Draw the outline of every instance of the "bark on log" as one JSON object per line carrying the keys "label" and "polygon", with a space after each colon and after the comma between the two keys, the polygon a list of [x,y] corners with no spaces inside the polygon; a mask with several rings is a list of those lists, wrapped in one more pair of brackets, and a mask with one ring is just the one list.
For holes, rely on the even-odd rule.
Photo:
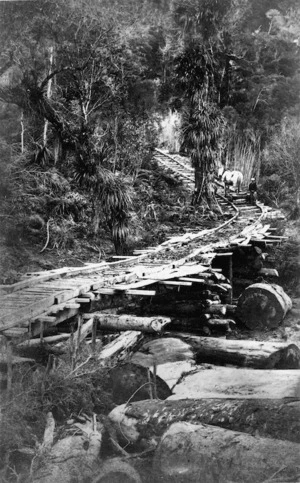
{"label": "bark on log", "polygon": [[[206,312],[206,300],[200,301],[196,300],[194,301],[188,301],[178,302],[174,301],[173,303],[169,304],[149,304],[143,306],[143,312],[148,314],[169,316],[180,317],[178,316],[189,317],[195,317],[201,314]],[[219,305],[219,302],[216,303]]]}
{"label": "bark on log", "polygon": [[109,364],[113,361],[122,361],[126,359],[133,348],[137,348],[143,337],[142,333],[138,331],[126,331],[110,343],[105,346],[101,351],[97,359],[103,364]]}
{"label": "bark on log", "polygon": [[273,481],[299,481],[300,472],[299,467],[299,445],[291,442],[274,440],[266,438],[257,438],[246,434],[206,425],[194,425],[190,423],[174,423],[163,436],[154,456],[153,468],[155,477],[154,481],[162,481],[166,483],[182,482],[199,483],[210,483],[218,481],[225,483],[240,482],[247,483]]}
{"label": "bark on log", "polygon": [[213,330],[215,329],[227,332],[234,328],[236,324],[235,323],[232,319],[216,319],[210,318],[206,323],[207,327]]}
{"label": "bark on log", "polygon": [[62,333],[57,335],[44,337],[43,338],[42,342],[40,338],[38,338],[30,339],[26,341],[20,343],[17,347],[29,347],[38,346],[42,343],[50,344],[54,344],[69,339],[70,335],[69,333]]}
{"label": "bark on log", "polygon": [[236,305],[228,304],[227,304],[225,305],[226,309],[226,314],[229,315],[235,315],[236,313],[237,306]]}
{"label": "bark on log", "polygon": [[195,424],[202,423],[208,424],[263,437],[268,437],[300,443],[299,421],[300,417],[300,401],[264,400],[201,399],[197,400],[191,399],[175,400],[168,400],[163,401],[153,400],[135,402],[128,405],[124,404],[112,410],[109,417],[115,426],[119,443],[138,443],[142,440],[146,447],[151,447],[155,441],[156,445],[160,438],[170,425],[176,422],[190,422]]}
{"label": "bark on log", "polygon": [[94,313],[92,316],[97,324],[98,328],[103,329],[115,331],[126,331],[131,330],[145,332],[155,333],[162,332],[165,326],[171,323],[171,319],[164,317],[140,317],[128,315],[117,315],[98,313]]}
{"label": "bark on log", "polygon": [[[229,364],[260,369],[296,369],[300,368],[300,349],[296,344],[284,342],[266,342],[242,340],[233,340],[209,337],[209,338],[177,333],[177,336],[189,345],[195,356],[197,363],[210,363],[224,365]],[[208,322],[215,319],[210,319]]]}
{"label": "bark on log", "polygon": [[280,324],[288,311],[292,306],[292,301],[279,285],[273,284],[256,283],[247,288],[238,299],[238,304],[237,315],[246,326],[251,329],[275,328]]}
{"label": "bark on log", "polygon": [[172,318],[171,324],[167,327],[168,331],[181,331],[186,332],[197,333],[202,335],[206,335],[207,329],[206,331],[207,322],[212,316],[208,314],[203,314],[198,317]]}
{"label": "bark on log", "polygon": [[217,305],[212,305],[206,309],[206,313],[211,314],[225,315],[227,311],[227,306],[225,305],[219,304]]}

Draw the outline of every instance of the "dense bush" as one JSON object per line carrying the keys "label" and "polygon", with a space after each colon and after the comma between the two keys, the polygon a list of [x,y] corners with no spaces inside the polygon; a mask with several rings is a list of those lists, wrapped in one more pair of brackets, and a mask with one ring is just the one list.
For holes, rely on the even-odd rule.
{"label": "dense bush", "polygon": [[292,219],[300,216],[300,118],[287,118],[283,120],[280,128],[274,135],[263,154],[260,183],[261,195],[266,202],[276,207],[284,208]]}

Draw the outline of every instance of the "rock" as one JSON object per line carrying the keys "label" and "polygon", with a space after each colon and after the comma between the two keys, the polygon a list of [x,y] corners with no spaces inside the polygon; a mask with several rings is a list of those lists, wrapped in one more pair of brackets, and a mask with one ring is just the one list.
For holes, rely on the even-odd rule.
{"label": "rock", "polygon": [[[113,401],[117,404],[122,404],[128,401],[137,401],[151,398],[151,392],[149,387],[148,374],[147,368],[131,363],[126,363],[113,368],[110,372],[112,387],[112,395]],[[170,396],[172,393],[166,382],[156,375],[156,385],[157,397],[163,400]],[[152,372],[150,371],[151,382],[153,383],[154,381]]]}

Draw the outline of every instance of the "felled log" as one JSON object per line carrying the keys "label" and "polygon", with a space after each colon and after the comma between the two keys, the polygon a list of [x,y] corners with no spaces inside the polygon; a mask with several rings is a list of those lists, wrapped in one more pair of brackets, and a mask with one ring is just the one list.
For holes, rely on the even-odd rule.
{"label": "felled log", "polygon": [[70,335],[69,333],[63,333],[51,336],[43,337],[43,339],[37,338],[30,339],[19,344],[18,343],[18,347],[33,347],[38,346],[42,344],[53,344],[69,339]]}
{"label": "felled log", "polygon": [[[245,367],[250,367],[260,369],[296,369],[300,368],[300,349],[296,344],[284,342],[266,342],[247,340],[232,340],[219,338],[203,337],[185,334],[175,334],[182,340],[188,344],[195,355],[196,363],[210,363],[223,365],[230,364]],[[222,320],[215,319],[211,319],[206,323],[210,323],[213,321],[222,322]]]}
{"label": "felled log", "polygon": [[99,423],[95,424],[95,420],[77,426],[77,433],[79,428],[82,434],[74,436],[69,436],[58,441],[51,447],[53,436],[53,422],[49,419],[45,433],[44,443],[41,447],[39,452],[32,465],[32,481],[35,483],[57,483],[59,482],[70,483],[74,481],[83,481],[92,477],[97,468],[102,439],[102,434],[103,428]]}
{"label": "felled log", "polygon": [[235,315],[236,313],[237,306],[236,305],[228,304],[227,304],[225,305],[226,309],[226,314],[229,315]]}
{"label": "felled log", "polygon": [[237,368],[222,367],[210,365],[208,369],[206,365],[199,368],[198,372],[186,375],[173,389],[173,394],[170,399],[179,399],[226,398],[230,397],[234,399],[267,399],[300,398],[300,375],[298,370],[264,370]]}
{"label": "felled log", "polygon": [[208,320],[207,320],[206,324],[208,328],[212,329],[213,330],[218,330],[227,332],[234,328],[236,324],[235,323],[232,319],[218,319],[212,318]]}
{"label": "felled log", "polygon": [[132,362],[149,367],[155,363],[161,364],[183,360],[192,360],[198,363],[208,363],[224,365],[228,364],[259,369],[296,369],[300,367],[300,350],[298,346],[294,344],[285,342],[265,342],[241,340],[233,340],[209,337],[201,337],[189,334],[177,333],[167,333],[168,336],[147,342],[141,346],[140,350],[135,353],[132,358]]}
{"label": "felled log", "polygon": [[227,311],[227,306],[225,305],[219,304],[215,304],[217,305],[212,305],[206,309],[206,313],[210,314],[225,315]]}
{"label": "felled log", "polygon": [[140,317],[128,315],[117,315],[98,313],[93,313],[92,317],[97,324],[98,329],[102,329],[116,331],[124,331],[133,330],[137,331],[155,333],[162,332],[165,326],[171,323],[171,319],[164,317]]}
{"label": "felled log", "polygon": [[179,331],[195,333],[205,335],[207,331],[207,322],[212,316],[208,314],[203,314],[198,317],[171,318],[171,324],[167,327],[168,331]]}
{"label": "felled log", "polygon": [[211,301],[207,302],[208,298],[204,300],[182,301],[183,302],[176,301],[170,304],[149,304],[144,306],[143,311],[148,314],[157,314],[166,316],[181,317],[194,317],[198,316],[203,313],[206,313],[206,307],[213,305],[219,305],[221,301]]}
{"label": "felled log", "polygon": [[299,481],[299,445],[294,443],[266,438],[258,438],[239,432],[202,424],[197,425],[181,422],[172,425],[164,434],[156,451],[153,463],[154,481],[162,481],[166,483],[187,481],[191,483],[209,483],[217,481],[224,483],[229,483],[237,481],[245,483],[276,481],[284,482],[293,481]]}
{"label": "felled log", "polygon": [[241,295],[238,300],[237,315],[246,326],[251,329],[276,328],[282,322],[286,314],[292,307],[292,302],[290,298],[279,285],[273,284],[255,283],[257,284],[250,285]]}
{"label": "felled log", "polygon": [[129,352],[136,348],[140,342],[143,338],[143,334],[138,331],[125,331],[118,337],[108,344],[103,348],[98,356],[98,360],[103,364],[109,364],[116,361],[121,361],[125,360],[128,356]]}
{"label": "felled log", "polygon": [[147,447],[151,447],[153,442],[158,443],[160,438],[170,425],[176,422],[191,422],[195,424],[204,423],[263,437],[268,437],[300,443],[300,433],[297,429],[300,418],[300,401],[290,403],[279,400],[263,400],[259,399],[247,400],[217,399],[185,399],[173,401],[168,399],[164,401],[152,400],[135,402],[118,406],[110,412],[109,418],[114,425],[119,443],[138,443],[142,440]]}

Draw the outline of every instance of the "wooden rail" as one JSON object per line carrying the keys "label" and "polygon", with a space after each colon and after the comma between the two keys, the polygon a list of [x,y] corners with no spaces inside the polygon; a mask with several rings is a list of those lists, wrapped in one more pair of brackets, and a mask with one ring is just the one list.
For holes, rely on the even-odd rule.
{"label": "wooden rail", "polygon": [[[7,337],[23,338],[41,334],[50,327],[70,319],[84,310],[88,310],[95,302],[103,301],[105,297],[117,297],[121,305],[122,296],[152,296],[155,290],[155,284],[161,283],[188,276],[196,276],[206,271],[218,250],[230,249],[238,244],[244,246],[251,242],[251,238],[260,236],[262,240],[268,237],[268,228],[261,223],[267,210],[261,203],[252,208],[243,201],[230,202],[220,194],[218,196],[224,210],[231,214],[230,218],[211,229],[205,229],[197,232],[174,236],[156,247],[149,247],[130,256],[108,263],[87,264],[83,267],[66,267],[55,270],[30,274],[16,284],[0,286],[0,292],[2,304],[0,318],[0,332]],[[157,149],[154,157],[160,165],[182,181],[189,189],[193,191],[194,173],[189,160],[174,154],[174,156]],[[213,239],[213,234],[222,231],[222,241]],[[179,259],[173,260],[171,255],[175,251],[181,254]]]}

